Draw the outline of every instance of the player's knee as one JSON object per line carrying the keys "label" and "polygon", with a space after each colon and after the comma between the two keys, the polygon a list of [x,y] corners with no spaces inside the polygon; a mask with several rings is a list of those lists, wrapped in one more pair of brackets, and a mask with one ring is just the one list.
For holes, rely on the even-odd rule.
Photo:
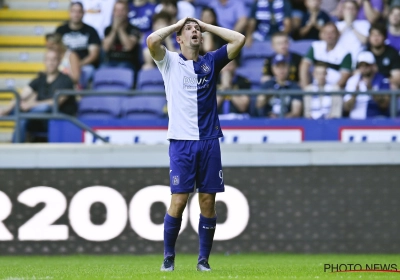
{"label": "player's knee", "polygon": [[200,206],[201,212],[204,216],[211,217],[215,215],[215,203],[214,199],[203,199],[201,200],[200,201]]}

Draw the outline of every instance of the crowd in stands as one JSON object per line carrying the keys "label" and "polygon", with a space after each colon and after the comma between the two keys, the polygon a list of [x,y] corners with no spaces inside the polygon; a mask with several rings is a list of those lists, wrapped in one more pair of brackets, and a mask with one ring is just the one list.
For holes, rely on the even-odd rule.
{"label": "crowd in stands", "polygon": [[[46,72],[30,83],[22,94],[21,111],[50,110],[42,104],[48,104],[46,96],[50,97],[56,88],[101,89],[94,86],[95,73],[110,68],[127,69],[131,72],[133,89],[162,89],[161,78],[146,46],[146,38],[153,31],[176,22],[183,17],[196,17],[206,22],[234,30],[246,35],[246,44],[240,56],[221,70],[219,90],[264,90],[271,93],[257,96],[242,95],[218,96],[217,102],[220,114],[243,114],[252,117],[276,118],[283,114],[287,118],[325,119],[346,117],[357,119],[389,116],[390,100],[389,95],[369,95],[361,92],[391,89],[396,91],[400,86],[400,0],[180,0],[73,0],[70,6],[70,20],[46,36]],[[205,32],[201,53],[215,50],[223,45],[225,41]],[[276,93],[281,90],[303,90],[311,94],[286,96],[282,100]],[[174,34],[164,40],[168,50],[179,52],[179,47]],[[68,113],[76,114],[78,109],[73,109],[74,99],[60,99],[60,106],[69,107]],[[59,63],[58,70],[54,70],[49,63],[50,57]],[[337,92],[342,90],[349,93],[345,95],[330,95],[325,92]],[[0,111],[0,115],[13,113],[11,107],[6,110]],[[40,86],[47,87],[44,95]],[[36,98],[35,102],[25,103]]]}

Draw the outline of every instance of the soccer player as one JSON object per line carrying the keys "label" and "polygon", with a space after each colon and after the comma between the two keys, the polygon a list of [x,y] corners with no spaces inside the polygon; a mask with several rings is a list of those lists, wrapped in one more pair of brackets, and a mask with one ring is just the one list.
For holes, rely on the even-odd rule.
{"label": "soccer player", "polygon": [[[163,76],[168,104],[169,123],[167,137],[170,141],[169,153],[170,159],[170,169],[171,203],[164,219],[164,260],[160,271],[174,271],[175,245],[181,225],[182,215],[185,208],[190,194],[197,188],[201,213],[199,223],[199,253],[197,271],[211,271],[208,261],[212,246],[216,225],[215,198],[217,192],[224,192],[224,186],[219,142],[218,138],[223,136],[218,118],[216,98],[216,86],[219,73],[222,68],[238,55],[245,42],[245,36],[237,32],[205,23],[193,18],[184,18],[176,23],[158,30],[148,36],[147,43],[151,55]],[[209,32],[224,39],[228,43],[215,51],[207,53],[203,56],[198,55],[203,40],[202,32]],[[181,49],[181,54],[168,51],[161,43],[174,32],[177,32],[177,40]]]}

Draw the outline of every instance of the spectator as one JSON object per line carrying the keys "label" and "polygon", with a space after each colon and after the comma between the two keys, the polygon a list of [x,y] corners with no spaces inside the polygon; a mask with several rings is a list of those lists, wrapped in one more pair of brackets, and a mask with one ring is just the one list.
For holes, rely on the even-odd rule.
{"label": "spectator", "polygon": [[[251,82],[247,79],[241,76],[235,74],[238,64],[239,59],[237,58],[226,65],[221,71],[221,73],[218,88],[220,90],[228,90],[247,89],[251,89]],[[241,95],[225,96],[217,95],[217,105],[219,109],[219,114],[237,113],[235,114],[249,113],[249,109],[250,99],[248,95]]]}
{"label": "spectator", "polygon": [[[281,54],[289,61],[290,65],[288,80],[295,82],[299,82],[299,69],[302,58],[299,54],[289,51],[289,37],[286,33],[278,32],[273,35],[271,40],[272,44],[272,47],[276,54]],[[261,79],[261,83],[271,79],[272,76],[271,61],[274,56],[270,56],[272,57],[266,59],[264,64],[263,71],[263,75]]]}
{"label": "spectator", "polygon": [[291,10],[291,16],[292,32],[292,36],[297,36],[297,34],[301,25],[302,20],[307,10],[305,3],[305,0],[290,0]]}
{"label": "spectator", "polygon": [[[347,0],[343,2],[343,16],[344,20],[336,23],[336,25],[341,35],[339,39],[338,44],[351,53],[353,59],[358,56],[358,53],[362,51],[367,41],[368,31],[370,27],[370,23],[366,20],[360,20],[356,19],[358,8],[358,3],[354,0]],[[355,63],[355,58],[352,62]]]}
{"label": "spectator", "polygon": [[350,78],[346,86],[346,91],[351,92],[356,92],[355,94],[349,94],[344,97],[344,111],[353,119],[362,119],[376,117],[389,117],[390,96],[385,95],[356,94],[359,92],[386,90],[390,87],[388,82],[383,75],[377,72],[377,67],[374,56],[371,52],[365,51],[359,54],[357,61],[357,67],[359,71]]}
{"label": "spectator", "polygon": [[[372,24],[376,22],[380,18],[383,13],[384,9],[384,4],[383,0],[356,0],[357,3],[359,7],[356,19],[363,20],[367,20]],[[343,4],[348,0],[341,0],[336,9],[334,13],[334,14],[339,16],[339,18],[342,14]]]}
{"label": "spectator", "polygon": [[400,6],[394,6],[390,9],[388,21],[389,25],[388,26],[387,39],[386,44],[387,44],[394,48],[398,51],[400,51]]}
{"label": "spectator", "polygon": [[327,67],[325,63],[318,63],[314,65],[313,74],[313,83],[309,85],[305,88],[305,91],[310,92],[316,92],[312,95],[306,95],[303,97],[304,109],[304,117],[314,119],[325,119],[340,118],[342,115],[342,106],[343,104],[341,95],[328,95],[323,92],[330,92],[339,91],[340,89],[337,85],[333,85],[327,84],[326,78],[327,74]]}
{"label": "spectator", "polygon": [[375,60],[378,68],[378,72],[382,74],[386,78],[390,79],[391,89],[398,89],[400,85],[400,59],[398,51],[392,47],[385,44],[386,36],[387,32],[385,26],[379,23],[377,23],[372,25],[368,36],[369,46],[368,50],[374,54]]}
{"label": "spectator", "polygon": [[152,23],[152,17],[153,17],[155,13],[155,9],[156,5],[152,3],[151,3],[147,0],[133,0],[133,2],[129,5],[129,9],[128,18],[131,25],[138,27],[143,34],[147,33],[147,32],[151,31]]}
{"label": "spectator", "polygon": [[[287,118],[294,118],[302,116],[302,96],[286,96],[283,98],[284,104],[281,104],[281,97],[278,95],[258,95],[256,102],[256,115],[260,117],[265,116],[272,118],[279,117],[282,109],[283,115]],[[290,63],[283,55],[277,54],[272,58],[272,72],[275,77],[261,85],[262,89],[275,91],[284,90],[300,90],[300,87],[294,82],[290,81],[287,79],[289,72]]]}
{"label": "spectator", "polygon": [[140,30],[136,27],[130,24],[127,16],[129,11],[128,4],[124,1],[118,0],[114,6],[112,25],[107,27],[105,31],[106,36],[103,42],[103,48],[106,53],[106,62],[102,65],[112,67],[122,67],[129,68],[137,72],[141,67],[141,63],[140,59],[141,55],[140,39],[141,35]]}
{"label": "spectator", "polygon": [[249,46],[252,44],[253,39],[259,41],[265,41],[269,39],[274,33],[279,32],[283,32],[290,35],[291,29],[291,8],[290,3],[286,0],[257,0],[252,6],[246,34],[247,36],[246,44]]}
{"label": "spectator", "polygon": [[[157,30],[170,25],[172,18],[170,14],[164,11],[154,15],[152,19],[152,30],[145,34],[143,37],[145,39],[142,43],[143,55],[144,63],[142,69],[150,69],[156,67],[153,59],[151,56],[148,48],[146,42],[147,37],[153,32]],[[179,52],[179,45],[176,40],[176,34],[167,37],[164,41],[164,43],[168,50]]]}
{"label": "spectator", "polygon": [[92,27],[96,30],[100,39],[104,39],[104,32],[105,28],[111,24],[111,19],[112,11],[113,5],[114,7],[115,0],[106,0],[108,1],[100,0],[81,0],[73,2],[79,2],[83,4],[84,13],[83,22]]}
{"label": "spectator", "polygon": [[351,55],[344,48],[337,44],[339,36],[339,32],[335,24],[329,21],[321,30],[320,33],[321,41],[313,42],[311,48],[302,60],[300,67],[300,79],[302,87],[303,88],[310,84],[310,80],[309,75],[311,66],[317,62],[323,62],[328,65],[327,74],[327,83],[338,86],[343,89],[348,79],[351,75],[352,65],[352,60]]}
{"label": "spectator", "polygon": [[217,15],[218,25],[219,26],[233,30],[242,33],[244,32],[247,24],[247,11],[245,6],[242,1],[230,0],[216,0],[214,1],[210,1],[209,7],[213,9]]}
{"label": "spectator", "polygon": [[307,10],[302,19],[301,26],[299,31],[299,35],[300,39],[319,40],[319,34],[320,30],[326,23],[331,21],[330,16],[325,12],[321,10],[321,0],[305,0],[305,4],[307,8]]}
{"label": "spectator", "polygon": [[155,11],[157,13],[161,12],[162,10],[166,11],[170,11],[173,12],[172,8],[173,9],[176,9],[176,21],[177,21],[186,17],[189,17],[194,18],[195,16],[195,9],[193,5],[187,1],[169,0],[161,0],[159,5],[156,6]]}
{"label": "spectator", "polygon": [[[73,82],[68,76],[59,72],[58,67],[60,63],[60,53],[51,49],[47,49],[44,57],[45,73],[39,73],[37,78],[30,82],[30,84],[23,89],[21,93],[21,100],[20,109],[22,112],[35,113],[50,113],[53,105],[53,97],[56,90],[61,89],[73,89]],[[60,111],[67,114],[74,115],[77,108],[74,96],[63,96],[59,98]],[[24,119],[19,122],[20,136],[21,143],[26,141],[26,132],[28,125],[32,123],[31,120]],[[15,106],[15,100],[7,108],[3,109],[0,108],[0,116],[11,114]],[[15,132],[13,138],[13,142],[16,142]]]}
{"label": "spectator", "polygon": [[60,34],[55,33],[51,34],[46,34],[46,48],[56,51],[60,53],[61,61],[58,70],[62,73],[69,76],[73,82],[75,86],[78,86],[81,72],[79,56],[75,52],[68,49],[63,43]]}
{"label": "spectator", "polygon": [[71,50],[76,52],[80,58],[81,74],[80,84],[84,88],[88,86],[88,81],[92,78],[95,68],[98,63],[100,51],[100,46],[101,42],[97,32],[94,28],[82,22],[82,20],[84,13],[82,4],[79,2],[73,2],[70,6],[70,20],[65,24],[57,28],[55,32],[62,36],[63,43]]}
{"label": "spectator", "polygon": [[[201,47],[200,53],[203,54],[217,49],[221,47],[226,43],[223,39],[208,32],[204,32],[206,33],[203,33],[203,43]],[[210,24],[217,26],[218,26],[217,21],[217,16],[215,12],[212,8],[205,7],[202,11],[201,16],[201,21],[205,23]]]}

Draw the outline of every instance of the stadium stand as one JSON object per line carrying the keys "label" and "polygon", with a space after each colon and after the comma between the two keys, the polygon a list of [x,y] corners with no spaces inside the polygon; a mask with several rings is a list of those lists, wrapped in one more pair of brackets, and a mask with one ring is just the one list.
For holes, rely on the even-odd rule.
{"label": "stadium stand", "polygon": [[120,117],[121,113],[121,106],[123,102],[124,98],[119,96],[115,97],[114,96],[100,97],[92,96],[90,97],[86,97],[81,100],[79,104],[78,114],[80,118],[89,119],[112,119]]}
{"label": "stadium stand", "polygon": [[[53,31],[55,27],[68,18],[68,10],[69,0],[59,0],[55,1],[41,0],[4,0],[4,7],[0,9],[0,84],[1,88],[9,88],[13,87],[20,89],[28,83],[31,79],[35,77],[37,72],[43,69],[43,53],[45,43],[44,36],[48,31]],[[13,129],[14,122],[0,122],[0,141],[10,140]],[[2,94],[0,97],[0,107],[8,102],[12,99],[12,94]]]}
{"label": "stadium stand", "polygon": [[98,90],[127,90],[131,89],[134,83],[134,74],[133,70],[125,68],[101,68],[95,72],[92,85],[93,89]]}

